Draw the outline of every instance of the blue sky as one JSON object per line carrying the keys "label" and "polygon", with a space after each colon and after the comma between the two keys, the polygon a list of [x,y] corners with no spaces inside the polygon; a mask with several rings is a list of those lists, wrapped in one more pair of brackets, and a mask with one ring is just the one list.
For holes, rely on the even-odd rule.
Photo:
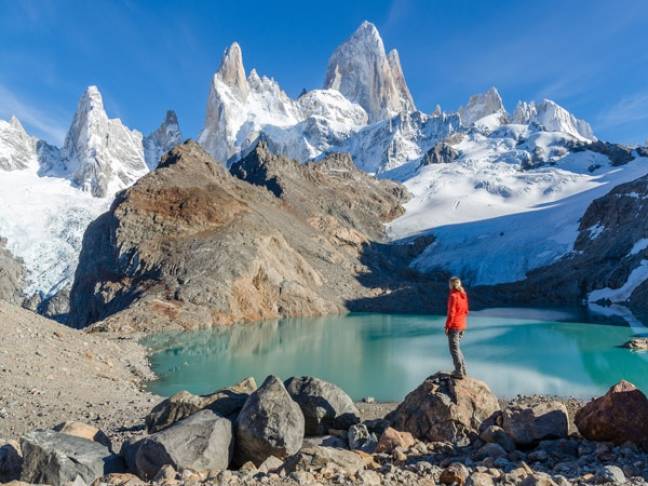
{"label": "blue sky", "polygon": [[475,0],[267,1],[224,2],[210,1],[97,0],[93,1],[0,0],[0,119],[16,114],[31,132],[52,142],[61,143],[81,93],[90,83],[100,86],[109,116],[121,118],[129,127],[148,133],[159,125],[167,108],[176,109],[185,136],[196,136],[203,124],[209,83],[224,48],[236,39],[241,44],[247,71],[255,66],[259,73],[274,77],[290,95],[322,85],[329,54],[366,19],[376,23],[388,49],[398,48],[405,75],[419,109],[431,112],[437,102],[446,110],[454,110],[472,94],[497,85],[509,110],[513,110],[518,99],[551,98],[591,123],[600,139],[639,144],[648,139],[648,6],[647,0],[597,0],[479,1]]}

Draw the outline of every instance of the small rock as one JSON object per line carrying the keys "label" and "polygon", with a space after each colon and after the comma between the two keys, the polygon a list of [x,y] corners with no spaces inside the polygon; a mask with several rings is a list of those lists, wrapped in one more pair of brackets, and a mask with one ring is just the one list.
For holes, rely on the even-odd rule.
{"label": "small rock", "polygon": [[268,473],[274,472],[278,470],[283,466],[283,462],[278,458],[274,456],[269,456],[258,468],[259,472]]}
{"label": "small rock", "polygon": [[470,474],[466,466],[463,464],[455,462],[451,464],[442,471],[438,481],[443,484],[451,485],[455,484],[459,486],[463,486],[466,482]]}
{"label": "small rock", "polygon": [[648,337],[641,337],[639,338],[633,338],[624,344],[624,347],[631,349],[635,351],[648,351]]}
{"label": "small rock", "polygon": [[376,472],[371,470],[360,470],[356,475],[357,480],[364,486],[381,486],[382,482],[380,475]]}
{"label": "small rock", "polygon": [[177,476],[177,472],[173,466],[169,464],[165,464],[160,468],[156,474],[153,479],[154,482],[164,482],[176,480]]}
{"label": "small rock", "polygon": [[326,466],[333,467],[337,469],[353,475],[359,471],[365,469],[365,463],[361,456],[351,451],[326,447],[310,447],[303,448],[296,454],[288,458],[284,464],[284,470],[288,473],[301,470],[319,469]]}
{"label": "small rock", "polygon": [[348,436],[347,434],[349,448],[362,450],[366,452],[374,452],[378,444],[378,441],[375,434],[369,432],[365,424],[357,424],[351,426],[348,430]]}
{"label": "small rock", "polygon": [[503,447],[496,443],[488,443],[483,446],[473,455],[476,460],[481,460],[487,458],[497,459],[498,458],[507,456],[507,451]]}
{"label": "small rock", "polygon": [[511,436],[506,433],[502,428],[496,425],[490,425],[482,430],[480,434],[480,438],[485,442],[492,443],[496,443],[503,447],[507,452],[511,452],[516,449],[515,444]]}
{"label": "small rock", "polygon": [[621,468],[617,466],[613,465],[606,465],[601,468],[596,472],[595,479],[597,483],[605,483],[622,484],[626,482],[626,478]]}
{"label": "small rock", "polygon": [[388,427],[380,437],[376,451],[379,452],[384,452],[391,453],[395,447],[402,447],[407,449],[413,446],[416,442],[412,435],[408,432],[400,432],[390,427]]}
{"label": "small rock", "polygon": [[490,474],[483,472],[476,472],[471,474],[466,483],[467,486],[494,486],[495,482],[493,478]]}
{"label": "small rock", "polygon": [[105,433],[96,427],[77,421],[69,421],[58,424],[53,430],[69,435],[97,442],[111,449],[111,441]]}

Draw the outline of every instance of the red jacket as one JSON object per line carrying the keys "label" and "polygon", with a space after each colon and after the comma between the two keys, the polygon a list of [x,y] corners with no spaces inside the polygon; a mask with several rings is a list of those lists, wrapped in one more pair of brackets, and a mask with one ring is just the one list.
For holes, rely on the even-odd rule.
{"label": "red jacket", "polygon": [[456,330],[463,331],[466,327],[466,317],[469,312],[469,306],[467,293],[454,289],[449,292],[447,316],[445,327],[448,330]]}

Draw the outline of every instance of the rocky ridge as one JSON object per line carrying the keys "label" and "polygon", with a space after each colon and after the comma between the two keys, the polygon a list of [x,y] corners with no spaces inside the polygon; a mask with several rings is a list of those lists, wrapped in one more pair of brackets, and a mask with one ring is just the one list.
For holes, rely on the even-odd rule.
{"label": "rocky ridge", "polygon": [[[91,224],[86,234],[71,298],[71,324],[78,327],[104,319],[98,326],[119,331],[210,327],[242,321],[342,312],[353,301],[375,297],[383,292],[379,285],[398,278],[390,268],[390,258],[373,240],[382,237],[382,223],[399,215],[406,194],[398,184],[374,179],[355,168],[348,156],[334,155],[318,163],[302,165],[287,158],[271,154],[263,143],[233,168],[234,176],[192,141],[172,149],[157,168],[119,196],[110,211]],[[362,279],[365,273],[379,283],[373,284]],[[402,250],[401,262],[414,247]]]}

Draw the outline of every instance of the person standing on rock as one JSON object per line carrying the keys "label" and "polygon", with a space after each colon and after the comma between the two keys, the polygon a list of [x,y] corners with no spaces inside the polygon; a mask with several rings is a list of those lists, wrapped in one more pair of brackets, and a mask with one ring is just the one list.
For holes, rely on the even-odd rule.
{"label": "person standing on rock", "polygon": [[462,285],[461,281],[458,277],[454,276],[449,279],[449,291],[447,317],[445,325],[445,333],[448,337],[449,348],[454,364],[454,369],[453,376],[460,379],[466,376],[466,371],[463,354],[460,348],[460,341],[462,340],[466,326],[466,319],[469,312],[468,296]]}

